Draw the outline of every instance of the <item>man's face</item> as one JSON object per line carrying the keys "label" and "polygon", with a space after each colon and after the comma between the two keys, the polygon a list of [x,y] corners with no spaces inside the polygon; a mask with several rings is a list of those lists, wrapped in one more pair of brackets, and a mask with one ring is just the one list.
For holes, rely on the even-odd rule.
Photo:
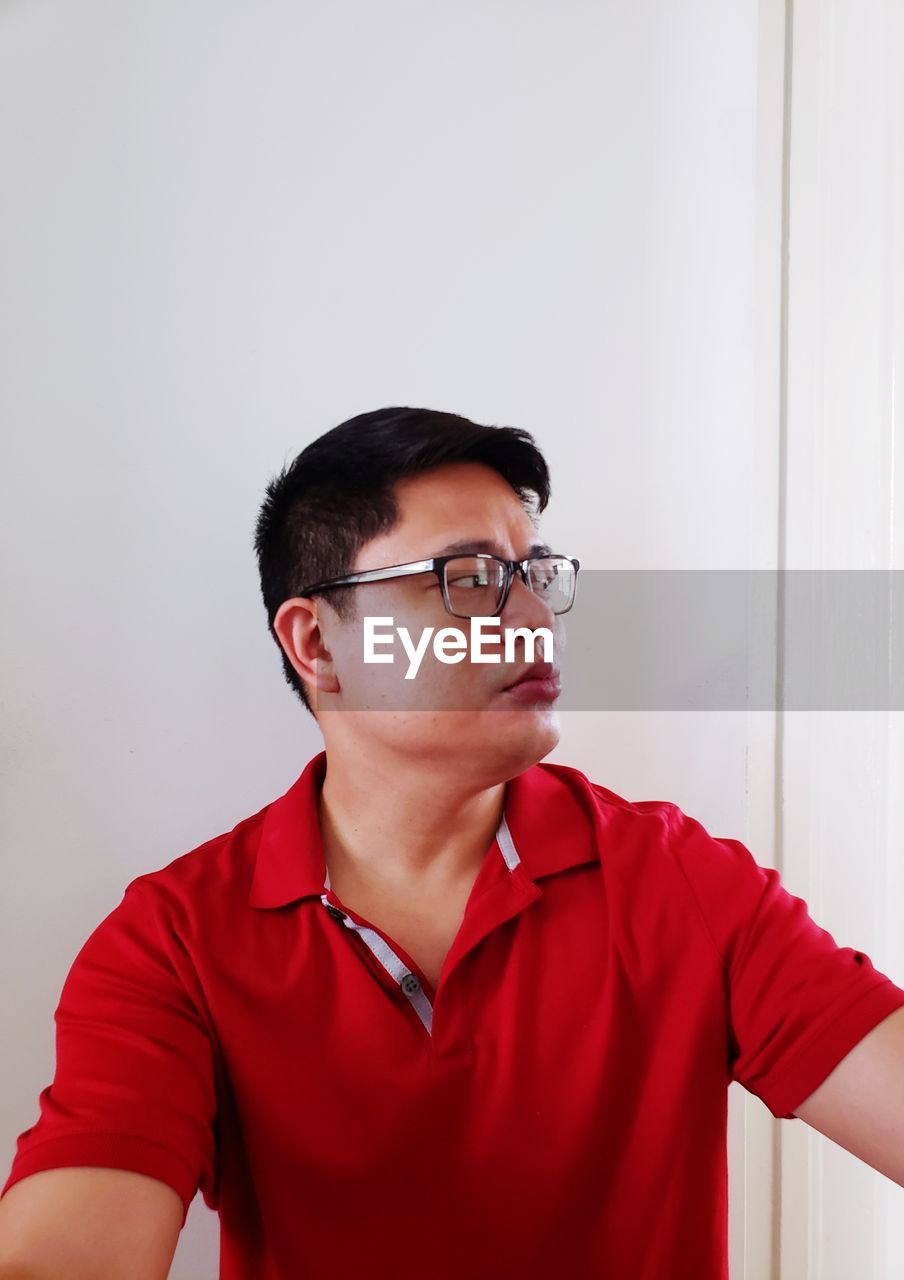
{"label": "man's face", "polygon": [[[499,663],[473,663],[470,645],[463,660],[450,665],[436,658],[431,637],[414,678],[405,679],[410,664],[396,628],[407,628],[412,644],[420,643],[424,628],[456,627],[470,638],[470,620],[447,613],[435,572],[354,586],[356,613],[344,621],[331,609],[319,608],[320,625],[338,687],[335,692],[313,691],[312,701],[329,751],[330,737],[348,744],[350,732],[364,744],[384,747],[422,762],[430,760],[493,785],[545,757],[559,741],[559,725],[554,700],[526,698],[508,689],[530,664],[548,657],[539,638],[532,658],[522,637],[515,642],[514,662],[506,662],[503,644],[488,644],[484,652],[500,655]],[[507,482],[488,466],[452,463],[396,485],[399,519],[393,530],[368,542],[359,552],[353,571],[381,568],[459,551],[483,551],[518,560],[537,554],[541,541],[534,523]],[[516,575],[497,628],[486,633],[503,635],[506,627],[547,628],[554,634],[553,664],[558,669],[562,634],[561,619]],[[366,663],[364,617],[392,618],[378,629],[393,636],[393,644],[377,646],[375,652],[393,654],[392,664]]]}

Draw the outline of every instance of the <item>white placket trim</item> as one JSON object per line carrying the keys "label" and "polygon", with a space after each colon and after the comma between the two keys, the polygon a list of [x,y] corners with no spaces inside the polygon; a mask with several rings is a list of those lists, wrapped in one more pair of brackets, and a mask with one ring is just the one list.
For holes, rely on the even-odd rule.
{"label": "white placket trim", "polygon": [[[422,986],[418,977],[389,945],[382,936],[369,926],[360,924],[344,914],[333,918],[340,919],[345,926],[357,933],[372,953],[399,986],[414,1009],[428,1033],[432,1034],[432,1021],[433,1007]],[[509,872],[521,862],[503,814],[495,838]],[[328,900],[327,891],[331,888],[329,872],[327,868],[321,899],[324,906],[334,912],[339,910]]]}

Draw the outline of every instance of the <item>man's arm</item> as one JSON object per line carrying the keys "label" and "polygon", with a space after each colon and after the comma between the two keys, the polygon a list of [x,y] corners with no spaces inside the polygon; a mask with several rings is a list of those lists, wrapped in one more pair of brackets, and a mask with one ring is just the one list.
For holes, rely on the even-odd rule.
{"label": "man's arm", "polygon": [[192,959],[178,932],[171,894],[149,877],[140,877],[126,888],[122,902],[96,927],[78,953],[68,973],[56,1012],[56,1067],[52,1083],[40,1092],[38,1119],[19,1135],[15,1157],[0,1202],[0,1280],[25,1278],[67,1280],[165,1280],[188,1207],[199,1188],[212,1208],[216,1198],[217,1161],[215,1130],[217,1106],[215,1042],[207,1017],[193,993],[198,987]]}
{"label": "man's arm", "polygon": [[819,1087],[795,1110],[795,1115],[904,1188],[904,1008],[899,1008],[874,1027],[842,1060]]}
{"label": "man's arm", "polygon": [[12,1185],[0,1201],[0,1280],[149,1280],[166,1280],[183,1220],[183,1203],[174,1189],[158,1179],[128,1170],[97,1167],[60,1167],[30,1174]]}

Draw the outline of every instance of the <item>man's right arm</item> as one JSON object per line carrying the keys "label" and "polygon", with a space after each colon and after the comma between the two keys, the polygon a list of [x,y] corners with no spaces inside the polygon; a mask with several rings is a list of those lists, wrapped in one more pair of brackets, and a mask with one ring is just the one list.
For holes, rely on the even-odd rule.
{"label": "man's right arm", "polygon": [[12,1167],[0,1197],[0,1280],[165,1280],[190,1203],[200,1188],[212,1209],[216,1202],[217,1156],[215,1130],[217,1103],[214,1036],[201,1002],[192,957],[171,920],[171,896],[142,876],[127,888],[122,901],[91,934],[71,965],[56,1012],[56,1068],[52,1084],[40,1092],[38,1119],[19,1136]]}
{"label": "man's right arm", "polygon": [[156,1178],[124,1169],[79,1166],[48,1169],[27,1176],[10,1186],[0,1201],[0,1280],[119,1280],[166,1280],[183,1222],[183,1201],[172,1187]]}

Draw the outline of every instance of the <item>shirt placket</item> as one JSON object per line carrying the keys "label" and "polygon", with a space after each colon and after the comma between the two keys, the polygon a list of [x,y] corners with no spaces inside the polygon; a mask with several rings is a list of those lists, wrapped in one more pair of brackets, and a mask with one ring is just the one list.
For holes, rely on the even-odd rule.
{"label": "shirt placket", "polygon": [[541,890],[521,870],[521,861],[504,816],[494,838],[495,851],[501,862],[491,869],[490,884],[475,885],[460,926],[447,955],[436,991],[431,998],[431,986],[417,964],[396,942],[370,922],[343,905],[332,890],[327,870],[320,899],[324,908],[332,918],[357,935],[376,962],[391,988],[400,990],[419,1020],[434,1055],[438,1053],[436,1009],[445,1002],[446,989],[453,972],[464,957],[497,927],[513,917],[541,895]]}

